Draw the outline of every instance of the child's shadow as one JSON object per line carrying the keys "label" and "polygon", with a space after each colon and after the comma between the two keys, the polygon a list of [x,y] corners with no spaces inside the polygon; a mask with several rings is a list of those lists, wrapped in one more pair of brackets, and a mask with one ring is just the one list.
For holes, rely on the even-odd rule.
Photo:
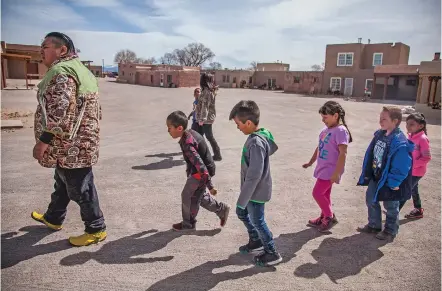
{"label": "child's shadow", "polygon": [[[144,231],[133,235],[105,243],[97,252],[89,252],[85,251],[65,257],[60,262],[61,265],[69,266],[83,264],[92,259],[93,259],[102,264],[125,264],[150,263],[160,261],[169,261],[173,259],[173,256],[169,256],[146,258],[136,258],[135,256],[145,255],[162,249],[175,239],[185,234],[184,233],[171,230],[162,232],[157,232],[159,231],[154,229],[152,230]],[[196,231],[187,233],[185,235],[208,236],[213,236],[220,233],[221,229]],[[151,234],[153,235],[146,236],[146,235]]]}
{"label": "child's shadow", "polygon": [[66,239],[44,244],[34,245],[47,236],[54,232],[44,226],[35,225],[33,226],[27,226],[18,230],[26,233],[18,236],[19,232],[10,232],[1,235],[1,267],[2,269],[11,267],[19,263],[33,258],[37,256],[56,252],[71,248]]}
{"label": "child's shadow", "polygon": [[162,153],[158,154],[146,155],[146,157],[155,157],[164,158],[163,160],[145,165],[133,166],[132,169],[137,170],[154,170],[169,169],[174,167],[183,165],[186,162],[182,159],[178,160],[174,160],[173,156],[177,156],[181,155],[182,157],[182,153],[176,152],[178,153]]}
{"label": "child's shadow", "polygon": [[337,280],[360,273],[363,268],[383,257],[384,254],[378,249],[387,244],[387,240],[382,241],[377,239],[372,235],[363,233],[359,233],[342,239],[332,238],[327,238],[323,240],[318,248],[312,252],[312,256],[317,262],[316,264],[310,263],[303,264],[296,269],[294,273],[296,276],[313,279],[318,277],[326,273],[332,282],[337,283]]}
{"label": "child's shadow", "polygon": [[[221,282],[231,280],[248,277],[261,273],[268,272],[272,272],[276,271],[276,267],[255,267],[252,262],[254,256],[250,255],[245,255],[238,253],[230,255],[227,259],[216,261],[209,261],[193,268],[169,277],[157,282],[148,288],[147,291],[167,290],[184,291],[190,290],[195,291],[203,291],[210,290]],[[306,229],[297,233],[283,234],[275,239],[275,243],[280,249],[281,254],[283,257],[283,262],[287,262],[295,257],[295,253],[299,251],[307,242],[320,236],[322,234],[314,229]],[[249,266],[239,271],[226,271],[218,273],[214,273],[215,269],[230,266]]]}

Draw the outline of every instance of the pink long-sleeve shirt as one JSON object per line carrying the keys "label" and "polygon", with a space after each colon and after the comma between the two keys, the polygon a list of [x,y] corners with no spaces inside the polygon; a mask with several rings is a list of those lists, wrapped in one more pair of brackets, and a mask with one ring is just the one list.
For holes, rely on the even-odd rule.
{"label": "pink long-sleeve shirt", "polygon": [[408,134],[408,139],[415,144],[415,148],[412,154],[413,160],[413,164],[412,175],[414,176],[423,177],[427,170],[427,165],[431,159],[430,146],[429,140],[425,133],[422,131],[413,135]]}

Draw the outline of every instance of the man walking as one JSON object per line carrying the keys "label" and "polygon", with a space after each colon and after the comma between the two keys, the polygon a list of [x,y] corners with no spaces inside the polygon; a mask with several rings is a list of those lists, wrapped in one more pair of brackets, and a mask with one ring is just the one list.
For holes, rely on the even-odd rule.
{"label": "man walking", "polygon": [[33,219],[44,224],[54,230],[60,230],[66,215],[67,207],[71,200],[75,201],[80,207],[81,217],[85,225],[85,234],[69,238],[69,242],[75,246],[85,246],[103,241],[107,237],[103,214],[99,206],[98,195],[95,187],[92,166],[97,163],[99,152],[99,121],[101,117],[101,109],[98,96],[98,84],[96,79],[90,71],[79,61],[74,44],[67,35],[57,32],[47,34],[41,46],[41,53],[44,64],[48,67],[48,71],[39,84],[37,96],[38,102],[35,118],[34,129],[36,141],[33,151],[33,156],[43,167],[55,168],[55,190],[51,196],[51,201],[46,212],[41,214],[34,211],[31,215]]}

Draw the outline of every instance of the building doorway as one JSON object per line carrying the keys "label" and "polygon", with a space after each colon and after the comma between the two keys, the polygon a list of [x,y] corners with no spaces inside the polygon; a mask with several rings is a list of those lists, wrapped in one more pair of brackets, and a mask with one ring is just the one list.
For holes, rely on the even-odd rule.
{"label": "building doorway", "polygon": [[344,93],[345,96],[352,96],[353,90],[353,78],[345,78],[345,82]]}

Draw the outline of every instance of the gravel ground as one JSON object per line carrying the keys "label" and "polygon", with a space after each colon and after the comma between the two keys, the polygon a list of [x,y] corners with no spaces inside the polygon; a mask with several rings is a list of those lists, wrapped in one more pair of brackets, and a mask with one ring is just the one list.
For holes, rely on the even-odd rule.
{"label": "gravel ground", "polygon": [[[255,90],[221,89],[217,101],[217,120],[214,126],[214,133],[222,149],[223,161],[218,163],[214,182],[219,191],[218,199],[234,206],[238,194],[241,147],[246,139],[227,118],[231,109],[240,99],[253,99],[261,106],[261,125],[271,130],[280,148],[271,159],[274,188],[272,200],[266,206],[266,218],[284,260],[277,268],[258,268],[251,264],[252,257],[237,254],[238,247],[247,242],[246,230],[232,211],[226,227],[220,231],[216,216],[201,209],[196,232],[188,236],[170,231],[171,224],[180,221],[180,193],[185,181],[185,168],[176,139],[172,140],[166,131],[165,118],[172,110],[192,111],[192,89],[165,89],[122,84],[100,80],[103,113],[100,161],[94,169],[101,204],[108,228],[108,239],[101,244],[83,248],[71,248],[66,240],[68,236],[80,234],[83,230],[78,206],[71,202],[63,231],[52,232],[30,220],[32,210],[45,211],[53,188],[53,170],[41,168],[32,158],[33,129],[29,127],[11,132],[2,132],[2,227],[2,290],[210,290],[440,290],[440,207],[441,163],[440,120],[428,126],[433,155],[427,176],[421,180],[420,189],[426,218],[416,221],[401,220],[400,233],[393,243],[386,244],[369,235],[356,233],[355,228],[366,223],[367,215],[363,188],[355,186],[361,167],[363,154],[378,125],[378,117],[382,104],[341,101],[347,112],[349,126],[355,141],[350,145],[345,174],[342,183],[334,188],[332,194],[333,204],[339,223],[329,235],[322,235],[305,226],[307,220],[317,215],[319,210],[310,194],[314,183],[313,169],[303,170],[301,165],[308,161],[317,143],[317,136],[323,125],[317,110],[327,99]],[[35,91],[3,90],[2,109],[34,110],[36,105]],[[400,217],[412,208],[409,201]]]}

